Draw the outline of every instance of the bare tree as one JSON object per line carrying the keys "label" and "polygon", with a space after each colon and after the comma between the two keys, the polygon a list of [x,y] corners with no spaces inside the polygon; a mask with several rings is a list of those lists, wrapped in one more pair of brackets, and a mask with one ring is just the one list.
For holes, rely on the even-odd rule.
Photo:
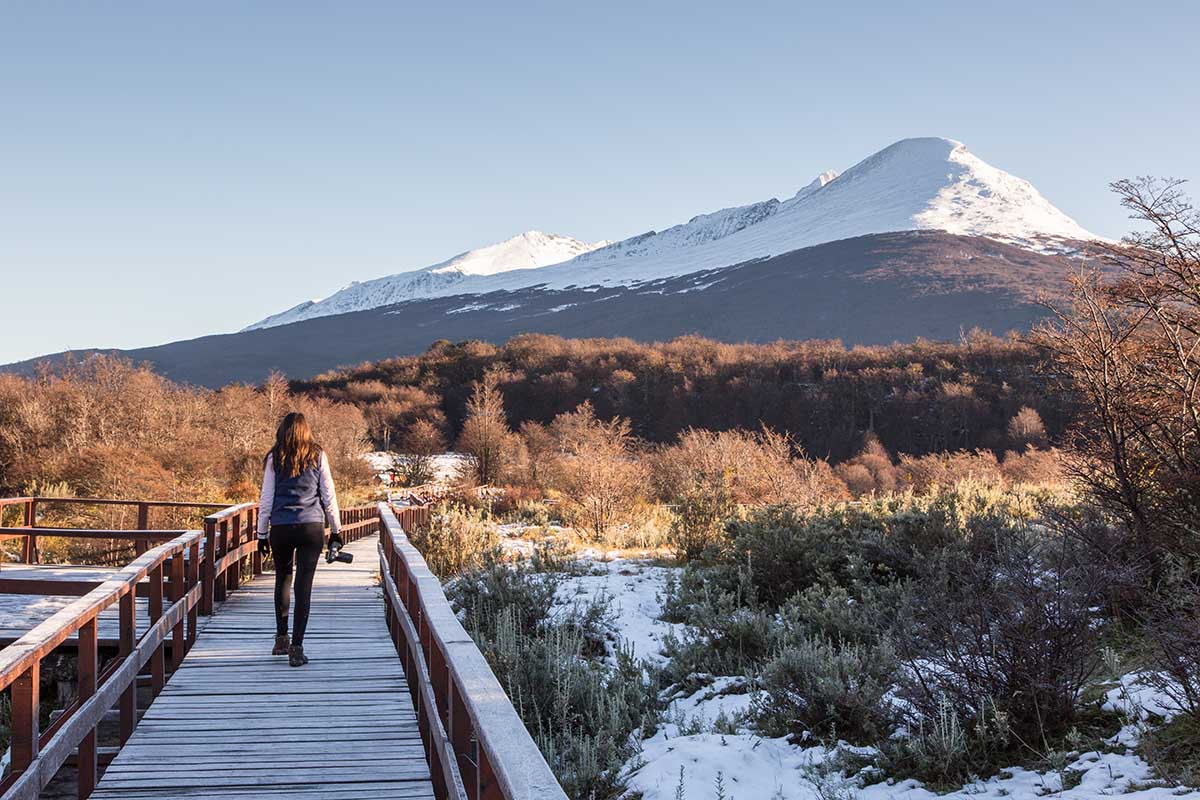
{"label": "bare tree", "polygon": [[1007,431],[1010,442],[1015,448],[1023,450],[1029,447],[1044,447],[1047,443],[1047,434],[1042,420],[1037,411],[1027,406],[1023,406],[1009,422]]}
{"label": "bare tree", "polygon": [[1121,514],[1149,547],[1196,550],[1195,521],[1200,515],[1200,218],[1181,189],[1181,181],[1144,178],[1117,182],[1111,186],[1134,218],[1149,228],[1103,249],[1102,259],[1116,277],[1107,281],[1097,269],[1074,278],[1073,303],[1067,308],[1047,303],[1055,318],[1035,330],[1034,339],[1050,353],[1065,390],[1076,394],[1089,411],[1075,430],[1075,446],[1082,456],[1073,466],[1105,506]]}
{"label": "bare tree", "polygon": [[398,466],[405,479],[406,484],[412,486],[427,483],[435,478],[434,457],[446,449],[445,437],[435,425],[427,420],[421,419],[411,424],[405,434],[403,442],[404,454],[398,458]]}

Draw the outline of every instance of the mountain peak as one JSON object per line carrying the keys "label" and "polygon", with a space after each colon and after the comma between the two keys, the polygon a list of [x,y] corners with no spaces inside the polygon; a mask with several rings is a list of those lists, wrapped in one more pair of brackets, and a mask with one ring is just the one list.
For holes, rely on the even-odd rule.
{"label": "mountain peak", "polygon": [[1029,182],[987,164],[958,141],[942,137],[917,137],[898,140],[840,173],[828,169],[786,201],[772,199],[697,215],[681,224],[614,242],[586,243],[566,236],[530,230],[501,242],[464,252],[431,267],[349,286],[326,299],[279,314],[251,327],[262,327],[424,298],[506,291],[539,285],[551,289],[637,284],[762,259],[832,241],[899,231],[930,230],[999,240],[1031,250],[1053,249],[1064,241],[1096,238],[1045,199]]}
{"label": "mountain peak", "polygon": [[529,230],[502,241],[460,253],[445,261],[426,267],[363,282],[352,282],[324,299],[302,303],[286,311],[266,318],[250,326],[246,330],[284,324],[310,318],[345,313],[442,293],[461,282],[470,278],[493,276],[516,270],[528,270],[564,262],[609,243],[607,241],[588,243],[568,236],[535,230]]}

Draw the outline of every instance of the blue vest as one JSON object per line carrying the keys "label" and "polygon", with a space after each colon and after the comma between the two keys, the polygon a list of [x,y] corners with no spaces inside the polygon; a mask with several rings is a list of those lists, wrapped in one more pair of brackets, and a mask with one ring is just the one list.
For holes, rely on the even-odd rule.
{"label": "blue vest", "polygon": [[302,471],[296,476],[286,476],[276,467],[275,488],[270,520],[271,525],[283,525],[318,522],[323,524],[326,520],[324,509],[321,501],[319,487],[320,472],[319,465]]}

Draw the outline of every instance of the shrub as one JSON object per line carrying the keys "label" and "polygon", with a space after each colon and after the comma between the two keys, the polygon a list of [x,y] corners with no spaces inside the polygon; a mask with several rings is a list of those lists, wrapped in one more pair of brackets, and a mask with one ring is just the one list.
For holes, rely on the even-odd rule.
{"label": "shrub", "polygon": [[435,509],[428,524],[417,527],[409,533],[413,545],[421,552],[430,568],[442,580],[482,567],[486,561],[499,547],[499,538],[494,525],[483,512],[458,505],[443,505]]}
{"label": "shrub", "polygon": [[861,532],[846,523],[846,514],[856,515],[849,510],[805,514],[788,507],[772,507],[751,513],[746,519],[731,521],[728,527],[729,546],[725,558],[730,563],[748,565],[758,600],[776,608],[790,597],[825,579],[845,585],[850,583],[855,567],[855,556],[862,551]]}
{"label": "shrub", "polygon": [[922,492],[937,487],[951,487],[964,481],[969,481],[990,486],[1000,486],[1003,482],[999,463],[993,452],[981,450],[973,452],[964,451],[930,454],[919,457],[901,455],[898,469],[899,479],[902,484]]}
{"label": "shrub", "polygon": [[1000,467],[1002,476],[1010,485],[1023,484],[1061,485],[1066,482],[1062,455],[1056,450],[1042,450],[1031,447],[1022,452],[1006,451]]}
{"label": "shrub", "polygon": [[652,479],[661,500],[673,502],[699,486],[724,491],[732,495],[734,502],[750,504],[787,504],[806,507],[846,497],[846,489],[826,461],[807,459],[794,437],[764,427],[756,432],[743,430],[709,431],[694,428],[684,431],[676,444],[661,449],[651,457]]}
{"label": "shrub", "polygon": [[973,722],[964,722],[954,704],[944,697],[927,713],[918,716],[904,735],[886,740],[880,749],[880,766],[891,776],[916,778],[935,791],[948,791],[961,786],[976,776],[993,772],[1013,762],[1013,743],[1006,715],[989,702],[985,704]]}
{"label": "shrub", "polygon": [[557,573],[542,573],[523,561],[511,566],[491,560],[481,569],[463,576],[447,588],[452,602],[463,616],[464,625],[482,651],[569,797],[617,798],[623,791],[623,766],[638,750],[632,732],[639,728],[651,734],[657,715],[657,684],[645,676],[653,671],[621,650],[607,660],[604,625],[609,612],[604,601],[556,609],[552,603],[561,579]]}
{"label": "shrub", "polygon": [[669,534],[670,541],[680,557],[687,560],[696,559],[708,548],[717,545],[724,531],[724,522],[737,511],[728,487],[723,481],[716,487],[705,487],[698,481],[692,488],[678,498]]}
{"label": "shrub", "polygon": [[894,727],[896,715],[887,698],[895,682],[899,666],[894,650],[885,638],[874,645],[840,645],[822,637],[802,635],[767,661],[756,679],[757,694],[753,702],[753,712],[759,731],[769,736],[791,735],[797,737],[811,735],[820,738],[841,739],[860,744],[874,744],[888,736]]}
{"label": "shrub", "polygon": [[1159,690],[1196,721],[1200,723],[1200,585],[1176,572],[1162,587],[1148,613],[1144,631],[1149,648],[1149,658],[1155,669],[1149,676]]}
{"label": "shrub", "polygon": [[754,588],[747,570],[739,570],[724,574],[724,579],[732,583],[727,590],[709,583],[701,573],[693,572],[676,584],[669,584],[664,615],[670,619],[688,624],[679,636],[668,634],[663,641],[663,652],[670,660],[665,669],[667,679],[674,683],[689,684],[696,675],[736,675],[754,671],[779,643],[776,636],[782,631],[773,614],[759,605],[754,598]]}
{"label": "shrub", "polygon": [[1031,530],[989,543],[991,548],[964,554],[948,551],[931,561],[925,578],[915,584],[918,591],[901,651],[908,670],[902,693],[923,719],[934,719],[948,702],[965,726],[980,726],[991,708],[1005,717],[1015,739],[1032,750],[1065,733],[1073,721],[1081,690],[1101,664],[1097,638],[1098,614],[1092,610],[1102,605],[1105,575],[1066,539],[1047,532]]}

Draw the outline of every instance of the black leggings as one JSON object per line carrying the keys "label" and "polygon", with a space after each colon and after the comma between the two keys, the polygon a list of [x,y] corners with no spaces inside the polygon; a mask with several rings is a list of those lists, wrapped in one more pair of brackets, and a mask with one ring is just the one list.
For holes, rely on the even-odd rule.
{"label": "black leggings", "polygon": [[291,644],[302,645],[309,615],[312,584],[319,557],[324,544],[324,527],[321,522],[296,524],[272,525],[270,529],[270,542],[275,564],[275,589],[274,598],[278,636],[286,635],[288,631],[288,618],[293,568],[295,561],[295,584],[296,604]]}

